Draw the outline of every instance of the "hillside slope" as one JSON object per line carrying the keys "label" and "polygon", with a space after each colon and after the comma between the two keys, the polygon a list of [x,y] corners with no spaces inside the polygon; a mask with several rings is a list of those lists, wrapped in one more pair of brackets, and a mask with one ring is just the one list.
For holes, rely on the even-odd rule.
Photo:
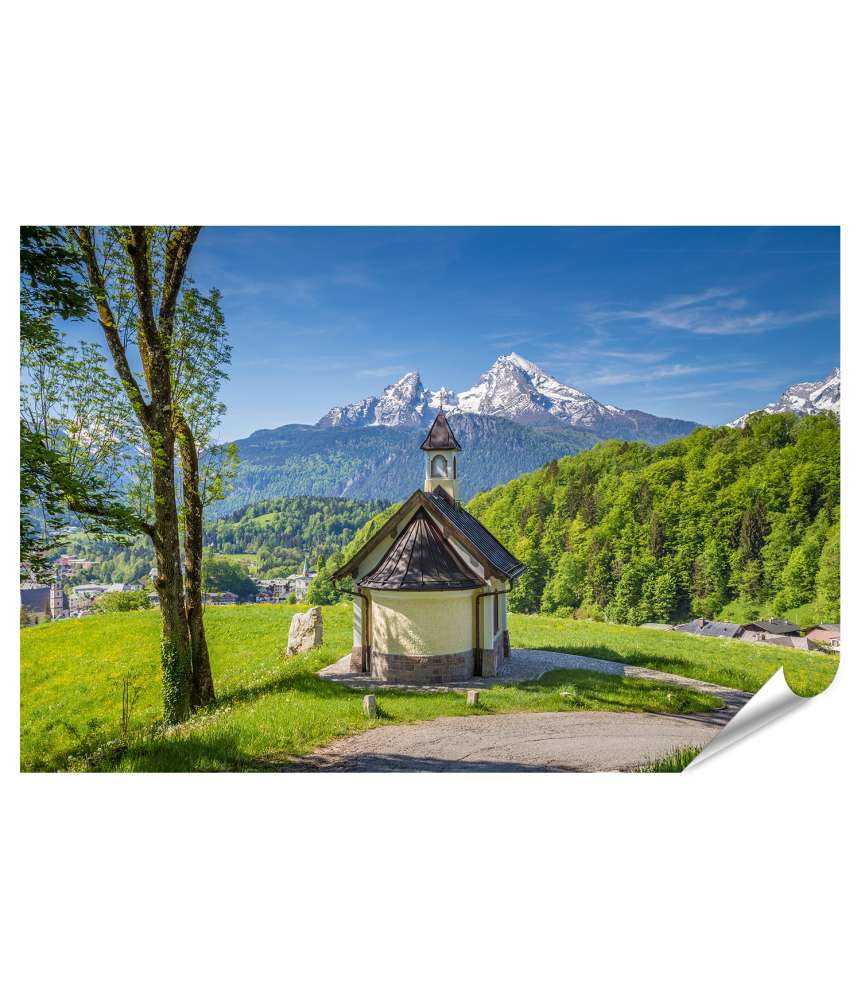
{"label": "hillside slope", "polygon": [[[159,659],[160,617],[156,610],[109,614],[37,626],[21,632],[21,770],[92,770],[185,771],[254,770],[288,766],[292,757],[337,738],[381,724],[405,723],[447,715],[495,712],[577,710],[569,695],[575,684],[586,708],[676,711],[663,688],[643,692],[651,701],[634,702],[642,681],[604,676],[597,688],[584,676],[551,675],[543,682],[483,691],[481,709],[469,709],[462,693],[391,691],[377,693],[384,711],[373,721],[362,713],[362,693],[319,678],[316,672],[349,651],[352,639],[353,606],[345,603],[323,609],[323,646],[287,659],[283,654],[294,609],[286,605],[248,605],[206,608],[206,627],[218,701],[214,711],[202,712],[187,724],[161,730],[161,685]],[[645,666],[755,691],[781,666],[796,693],[810,695],[827,687],[837,667],[838,657],[727,641],[718,663],[714,655],[716,640],[594,623],[513,614],[509,622],[513,645],[551,648]],[[133,704],[127,740],[121,737],[123,680],[131,684]]]}
{"label": "hillside slope", "polygon": [[[355,534],[383,505],[375,501],[360,501],[343,498],[299,496],[258,501],[240,508],[222,518],[207,520],[204,525],[204,545],[216,554],[231,556],[250,556],[246,561],[260,576],[283,576],[299,570],[306,559],[311,568],[349,543]],[[67,554],[95,562],[91,569],[78,571],[70,581],[76,584],[89,581],[110,582],[149,582],[148,575],[155,563],[151,540],[143,535],[128,547],[111,540],[78,534],[70,537],[63,548]]]}
{"label": "hillside slope", "polygon": [[[423,427],[316,427],[292,424],[271,430],[261,430],[237,442],[240,462],[233,490],[225,500],[212,506],[211,517],[223,516],[249,503],[279,496],[329,496],[371,500],[401,499],[423,484],[423,458],[418,446],[424,436]],[[452,417],[451,423],[465,452],[459,467],[462,494],[466,499],[565,454],[575,454],[600,439],[589,431],[563,427],[539,429],[521,426],[504,419],[468,415]]]}
{"label": "hillside slope", "polygon": [[579,455],[551,462],[544,468],[474,498],[468,508],[529,567],[512,594],[511,607],[523,611],[577,609],[631,624],[691,613],[714,617],[729,601],[738,600],[742,606],[766,602],[777,612],[815,599],[825,620],[839,620],[839,425],[831,414],[797,418],[790,414],[754,415],[744,429],[706,428],[658,447],[626,442],[607,442]]}

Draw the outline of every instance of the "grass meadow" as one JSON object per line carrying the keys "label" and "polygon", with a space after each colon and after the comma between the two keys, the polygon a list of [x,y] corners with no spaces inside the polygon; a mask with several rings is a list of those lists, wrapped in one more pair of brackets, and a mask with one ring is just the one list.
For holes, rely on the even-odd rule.
{"label": "grass meadow", "polygon": [[695,678],[754,693],[781,667],[792,690],[801,696],[813,696],[828,687],[836,672],[840,658],[834,654],[816,653],[739,640],[694,636],[689,634],[538,615],[510,615],[510,628],[513,645],[580,654]]}
{"label": "grass meadow", "polygon": [[[30,770],[222,771],[289,768],[292,759],[339,738],[379,725],[436,719],[440,716],[530,711],[644,711],[684,713],[719,707],[716,699],[684,689],[636,679],[582,671],[554,671],[535,681],[482,691],[479,707],[467,707],[464,693],[378,691],[379,717],[371,721],[362,714],[362,693],[319,678],[315,673],[350,650],[352,607],[346,604],[324,608],[324,646],[289,659],[282,655],[295,606],[249,605],[207,608],[206,621],[218,699],[214,705],[185,724],[168,730],[161,727],[161,690],[158,651],[160,620],[158,611],[115,613],[41,625],[21,632],[21,769]],[[836,657],[616,626],[536,616],[511,615],[512,644],[581,653],[707,679],[755,691],[781,664],[807,695],[825,686],[836,668]],[[128,682],[132,710],[126,736],[122,732],[123,680]]]}

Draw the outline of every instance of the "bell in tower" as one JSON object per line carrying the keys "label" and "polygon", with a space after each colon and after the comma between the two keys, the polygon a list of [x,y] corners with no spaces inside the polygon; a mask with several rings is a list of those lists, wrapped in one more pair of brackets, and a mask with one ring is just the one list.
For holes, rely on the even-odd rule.
{"label": "bell in tower", "polygon": [[458,499],[457,462],[456,453],[462,450],[442,410],[440,410],[420,448],[425,452],[426,460],[425,492],[431,492],[440,485],[456,502]]}

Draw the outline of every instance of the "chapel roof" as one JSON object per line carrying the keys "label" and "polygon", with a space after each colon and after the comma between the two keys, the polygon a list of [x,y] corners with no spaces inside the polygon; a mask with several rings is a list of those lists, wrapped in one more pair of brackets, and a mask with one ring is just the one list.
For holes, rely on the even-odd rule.
{"label": "chapel roof", "polygon": [[359,586],[371,589],[409,591],[439,591],[472,589],[482,586],[482,581],[475,579],[442,534],[426,511],[421,506],[404,528],[376,568],[359,582]]}
{"label": "chapel roof", "polygon": [[424,495],[436,511],[473,544],[492,565],[510,580],[514,580],[527,568],[514,556],[472,515],[460,504],[452,500],[442,487],[438,486],[434,491]]}
{"label": "chapel roof", "polygon": [[421,449],[426,451],[443,450],[449,450],[462,451],[461,447],[454,435],[443,411],[440,410],[433,422],[424,441],[421,445]]}

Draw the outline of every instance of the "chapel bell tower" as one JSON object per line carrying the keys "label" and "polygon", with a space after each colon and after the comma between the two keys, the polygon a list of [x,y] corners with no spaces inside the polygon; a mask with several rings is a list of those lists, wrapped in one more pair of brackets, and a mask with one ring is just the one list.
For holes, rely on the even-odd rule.
{"label": "chapel bell tower", "polygon": [[431,492],[440,485],[456,502],[459,498],[457,472],[457,460],[456,453],[462,451],[441,408],[420,448],[425,452],[426,463],[424,491]]}

